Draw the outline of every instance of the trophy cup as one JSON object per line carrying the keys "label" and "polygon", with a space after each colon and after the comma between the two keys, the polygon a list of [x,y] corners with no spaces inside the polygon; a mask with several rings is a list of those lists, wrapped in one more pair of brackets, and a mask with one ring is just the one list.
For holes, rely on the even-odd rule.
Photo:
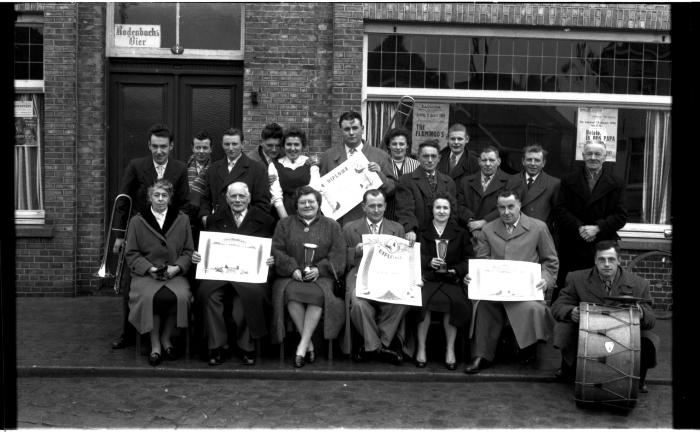
{"label": "trophy cup", "polygon": [[315,244],[309,243],[304,243],[304,271],[303,269],[304,274],[310,273],[310,268],[313,263],[316,248],[319,247]]}
{"label": "trophy cup", "polygon": [[[438,258],[444,261],[446,256],[447,248],[449,241],[448,239],[435,239],[436,247],[437,258]],[[446,273],[447,271],[446,265],[442,265],[436,272],[442,273]]]}
{"label": "trophy cup", "polygon": [[310,153],[309,156],[309,164],[317,166],[320,165],[320,157],[319,153]]}

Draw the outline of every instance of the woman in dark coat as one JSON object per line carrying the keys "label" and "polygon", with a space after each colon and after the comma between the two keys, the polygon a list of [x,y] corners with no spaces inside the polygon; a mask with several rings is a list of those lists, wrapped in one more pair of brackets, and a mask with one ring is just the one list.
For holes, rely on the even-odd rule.
{"label": "woman in dark coat", "polygon": [[188,310],[192,298],[188,281],[184,276],[190,266],[193,249],[193,243],[189,218],[183,213],[169,206],[173,191],[173,186],[169,181],[161,179],[148,189],[148,197],[151,207],[142,214],[137,215],[131,220],[127,238],[125,258],[131,272],[131,283],[129,295],[129,320],[140,334],[150,333],[151,351],[148,360],[151,365],[159,365],[163,355],[169,359],[175,359],[175,350],[170,339],[176,327],[184,328],[188,327]]}
{"label": "woman in dark coat", "polygon": [[[324,311],[324,338],[329,339],[336,338],[344,323],[344,300],[333,295],[334,277],[333,269],[341,276],[345,268],[346,247],[340,226],[337,222],[320,214],[321,196],[319,192],[310,187],[306,186],[298,189],[295,195],[297,213],[281,220],[277,225],[272,242],[272,249],[278,278],[273,285],[273,307],[275,312],[272,326],[273,342],[280,342],[285,338],[283,305],[286,305],[291,318],[301,335],[301,339],[297,347],[294,362],[295,367],[300,368],[307,362],[311,363],[316,359],[311,337]],[[305,245],[316,245],[313,258],[309,265],[305,264]]]}
{"label": "woman in dark coat", "polygon": [[[447,345],[445,357],[445,365],[450,370],[456,370],[456,359],[454,350],[457,328],[465,325],[470,315],[470,305],[461,281],[468,271],[468,259],[474,256],[470,239],[469,232],[459,227],[451,217],[451,211],[455,209],[453,198],[448,194],[437,194],[433,201],[432,212],[433,218],[428,225],[419,230],[418,240],[421,245],[421,255],[423,286],[422,291],[422,319],[417,328],[418,347],[415,358],[416,367],[423,368],[426,364],[426,340],[432,312],[442,312]],[[448,242],[444,259],[439,258],[437,254],[436,239],[446,239]]]}

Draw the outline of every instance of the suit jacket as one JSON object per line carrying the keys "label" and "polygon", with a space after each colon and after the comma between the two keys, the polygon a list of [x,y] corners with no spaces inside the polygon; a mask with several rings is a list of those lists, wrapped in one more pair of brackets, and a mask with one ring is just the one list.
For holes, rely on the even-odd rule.
{"label": "suit jacket", "polygon": [[221,206],[215,214],[208,218],[207,226],[209,231],[221,232],[258,237],[271,238],[274,231],[275,219],[269,214],[265,213],[258,208],[249,208],[242,222],[240,227],[236,226],[232,211],[229,206]]}
{"label": "suit jacket", "polygon": [[437,170],[451,177],[455,181],[456,187],[460,185],[462,179],[466,176],[478,173],[481,171],[478,163],[478,157],[473,153],[466,149],[455,167],[450,171],[449,166],[449,162],[451,151],[450,147],[446,146],[440,153],[441,157],[437,166]]}
{"label": "suit jacket", "polygon": [[251,160],[260,164],[267,168],[269,164],[266,159],[264,155],[262,146],[258,146],[258,147],[246,153],[246,156],[251,159]]}
{"label": "suit jacket", "polygon": [[[383,191],[388,200],[394,196],[396,185],[396,178],[393,173],[391,159],[387,153],[379,148],[370,146],[363,142],[363,146],[361,151],[370,162],[374,162],[380,165],[381,171],[379,175],[383,183],[380,189]],[[330,148],[322,153],[320,161],[320,175],[323,176],[347,160],[344,144]],[[360,203],[338,220],[341,225],[364,216]]]}
{"label": "suit jacket", "polygon": [[[413,231],[417,233],[419,229],[429,223],[432,218],[432,202],[434,195],[431,189],[425,170],[420,167],[411,173],[403,175],[399,180],[396,198],[396,213],[398,222],[402,225],[407,233]],[[453,180],[448,176],[437,171],[435,172],[437,185],[436,193],[449,193],[454,199],[456,196],[456,188]],[[457,211],[455,210],[451,216],[456,219]]]}
{"label": "suit jacket", "polygon": [[505,189],[509,179],[509,175],[502,171],[499,168],[493,176],[485,192],[482,190],[481,179],[481,171],[464,177],[461,181],[457,194],[458,198],[458,203],[462,208],[462,214],[464,219],[485,220],[489,222],[499,217],[497,207],[497,200],[498,194],[501,190]]}
{"label": "suit jacket", "polygon": [[227,186],[235,181],[246,182],[251,194],[250,208],[257,207],[269,214],[270,209],[270,196],[267,169],[260,164],[252,161],[246,155],[242,154],[229,174],[228,169],[228,161],[226,157],[214,163],[195,180],[194,187],[202,180],[204,185],[199,196],[199,217],[208,216],[216,212],[219,207],[227,204],[225,198]]}
{"label": "suit jacket", "polygon": [[[157,173],[155,169],[152,156],[148,156],[132,159],[128,164],[120,184],[119,192],[129,195],[132,199],[132,215],[138,213],[145,213],[150,207],[147,198],[147,189],[157,181]],[[189,188],[187,168],[184,162],[169,158],[163,178],[173,183],[173,195],[170,206],[185,212],[189,212]],[[123,228],[127,218],[128,206],[125,201],[120,201],[115,212],[115,224]]]}
{"label": "suit jacket", "polygon": [[[627,213],[624,203],[625,182],[612,173],[612,167],[604,163],[600,177],[592,192],[589,189],[585,174],[585,166],[561,178],[560,190],[554,211],[556,220],[559,230],[562,252],[562,258],[573,267],[566,271],[591,267],[593,263],[594,249],[595,243],[601,240],[615,240],[620,239],[616,232],[623,227],[627,220]],[[578,228],[583,225],[599,225],[600,231],[593,242],[586,242],[579,235]]]}
{"label": "suit jacket", "polygon": [[556,205],[556,201],[560,187],[560,179],[549,175],[543,171],[539,174],[529,189],[527,188],[526,175],[525,171],[512,175],[507,185],[507,189],[515,191],[521,196],[521,211],[525,212],[529,217],[536,218],[550,224],[553,220],[553,216],[552,211]]}

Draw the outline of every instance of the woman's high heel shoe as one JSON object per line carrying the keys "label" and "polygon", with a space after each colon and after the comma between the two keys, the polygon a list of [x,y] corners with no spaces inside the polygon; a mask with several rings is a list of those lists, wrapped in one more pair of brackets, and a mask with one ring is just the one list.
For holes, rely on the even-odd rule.
{"label": "woman's high heel shoe", "polygon": [[415,359],[415,366],[418,368],[425,368],[427,364],[427,361],[421,361],[417,359]]}
{"label": "woman's high heel shoe", "polygon": [[294,360],[294,367],[297,368],[302,368],[305,364],[305,357],[300,355],[295,355]]}
{"label": "woman's high heel shoe", "polygon": [[315,351],[313,350],[309,351],[308,351],[305,356],[305,361],[311,364],[312,364],[315,362],[316,358]]}

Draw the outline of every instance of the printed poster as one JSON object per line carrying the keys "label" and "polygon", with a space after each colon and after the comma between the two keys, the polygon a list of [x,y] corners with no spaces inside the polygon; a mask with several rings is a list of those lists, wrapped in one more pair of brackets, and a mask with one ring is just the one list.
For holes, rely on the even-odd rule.
{"label": "printed poster", "polygon": [[203,259],[197,264],[196,279],[218,280],[247,283],[267,283],[268,268],[266,261],[270,257],[271,247],[271,239],[226,233],[201,231],[198,250]]}
{"label": "printed poster", "polygon": [[471,281],[468,287],[468,297],[473,300],[516,301],[544,300],[544,295],[542,291],[536,289],[536,285],[541,279],[541,265],[537,263],[522,261],[485,259],[469,259],[469,274]]}
{"label": "printed poster", "polygon": [[322,201],[321,210],[325,216],[336,220],[340,218],[361,202],[365,191],[378,188],[383,184],[378,174],[367,169],[369,162],[363,152],[355,152],[352,157],[321,177],[321,184],[320,191],[322,195]]}
{"label": "printed poster", "polygon": [[435,139],[439,141],[440,150],[447,146],[447,137],[449,117],[449,104],[433,103],[423,103],[415,102],[413,108],[412,141],[412,153],[417,155],[418,145],[427,140]]}
{"label": "printed poster", "polygon": [[616,162],[618,119],[618,109],[589,107],[579,107],[578,111],[576,156],[576,160],[583,161],[582,154],[585,141],[594,140],[605,142],[607,152],[606,161]]}
{"label": "printed poster", "polygon": [[363,248],[363,256],[357,274],[355,293],[357,297],[374,300],[379,302],[406,305],[421,306],[422,302],[421,289],[422,283],[420,257],[420,243],[416,243],[411,247],[407,240],[390,235],[374,234],[364,234],[362,238]]}

